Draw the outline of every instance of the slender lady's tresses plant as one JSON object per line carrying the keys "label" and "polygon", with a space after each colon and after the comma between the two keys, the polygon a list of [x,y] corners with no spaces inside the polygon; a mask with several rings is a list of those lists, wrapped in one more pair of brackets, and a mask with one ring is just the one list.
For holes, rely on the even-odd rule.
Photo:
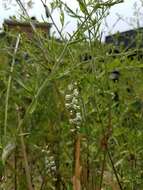
{"label": "slender lady's tresses plant", "polygon": [[[49,149],[47,145],[46,150],[43,149],[42,152],[45,153],[45,167],[46,173],[47,175],[51,173],[52,173],[55,174],[54,173],[56,170],[56,166],[54,158],[51,154],[50,150]],[[53,180],[55,180],[57,179],[54,179],[54,176],[53,176]]]}
{"label": "slender lady's tresses plant", "polygon": [[73,189],[76,190],[81,190],[81,184],[80,179],[81,175],[80,154],[81,149],[80,145],[81,141],[80,129],[82,122],[81,108],[80,104],[80,100],[78,87],[77,82],[75,82],[68,85],[68,92],[65,97],[65,105],[69,112],[69,122],[71,127],[70,132],[74,134],[74,166],[75,166],[73,179]]}
{"label": "slender lady's tresses plant", "polygon": [[69,122],[71,126],[70,132],[74,132],[78,133],[80,131],[80,127],[82,122],[81,109],[80,103],[79,92],[78,87],[76,82],[74,83],[72,83],[68,85],[68,91],[65,97],[65,105],[67,109],[69,112]]}

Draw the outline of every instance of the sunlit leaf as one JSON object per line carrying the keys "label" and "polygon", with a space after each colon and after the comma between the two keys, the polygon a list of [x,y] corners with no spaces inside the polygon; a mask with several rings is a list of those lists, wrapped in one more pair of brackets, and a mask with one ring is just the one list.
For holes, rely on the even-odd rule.
{"label": "sunlit leaf", "polygon": [[64,18],[64,12],[61,10],[60,17],[60,21],[63,28],[64,25],[65,16]]}
{"label": "sunlit leaf", "polygon": [[13,141],[12,143],[8,143],[3,149],[2,156],[2,161],[4,165],[5,163],[6,162],[8,158],[16,147],[16,145]]}

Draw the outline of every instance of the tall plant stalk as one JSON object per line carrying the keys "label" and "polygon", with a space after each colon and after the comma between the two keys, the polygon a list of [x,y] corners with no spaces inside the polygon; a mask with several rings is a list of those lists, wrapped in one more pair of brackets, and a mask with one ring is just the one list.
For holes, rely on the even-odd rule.
{"label": "tall plant stalk", "polygon": [[80,143],[81,139],[81,136],[79,135],[78,134],[75,140],[75,172],[73,178],[73,190],[81,190],[81,183],[80,179],[81,175],[81,170],[82,170],[80,162],[80,152],[81,146],[80,148],[81,144],[80,146],[81,142]]}
{"label": "tall plant stalk", "polygon": [[18,111],[18,127],[20,130],[20,135],[21,147],[21,151],[23,155],[24,165],[26,177],[28,190],[34,190],[32,185],[32,181],[31,177],[30,170],[28,162],[28,158],[26,148],[26,144],[25,144],[23,132],[21,124],[21,120],[19,110]]}
{"label": "tall plant stalk", "polygon": [[6,139],[7,133],[7,127],[8,115],[8,111],[9,101],[10,91],[12,79],[12,76],[14,68],[15,60],[16,56],[19,46],[21,36],[22,35],[18,34],[14,50],[12,60],[10,71],[10,74],[8,79],[7,88],[5,102],[5,112],[4,127],[4,139]]}

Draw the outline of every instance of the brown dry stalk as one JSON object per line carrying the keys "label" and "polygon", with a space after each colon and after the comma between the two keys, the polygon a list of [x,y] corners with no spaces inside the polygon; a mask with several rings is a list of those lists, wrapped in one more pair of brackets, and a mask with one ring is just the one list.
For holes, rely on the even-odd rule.
{"label": "brown dry stalk", "polygon": [[81,190],[81,186],[80,179],[81,172],[80,157],[80,145],[81,137],[78,135],[76,139],[75,148],[75,175],[73,177],[73,190]]}
{"label": "brown dry stalk", "polygon": [[[30,171],[28,161],[26,150],[26,148],[23,135],[21,135],[20,139],[21,141],[21,146],[24,160],[24,164],[26,176],[28,188],[28,190],[33,190],[31,179]],[[22,134],[22,130],[20,130],[21,134]]]}
{"label": "brown dry stalk", "polygon": [[112,186],[112,190],[120,190],[119,185],[117,183],[113,183]]}

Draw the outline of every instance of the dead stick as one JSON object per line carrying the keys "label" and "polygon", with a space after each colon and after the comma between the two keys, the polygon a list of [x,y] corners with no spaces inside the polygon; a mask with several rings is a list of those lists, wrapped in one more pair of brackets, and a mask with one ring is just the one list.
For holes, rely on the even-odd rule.
{"label": "dead stick", "polygon": [[32,186],[32,182],[30,172],[28,161],[26,150],[26,146],[24,140],[23,134],[22,127],[21,125],[22,121],[20,118],[19,108],[18,110],[17,108],[18,112],[18,127],[20,130],[21,135],[20,136],[21,145],[23,157],[24,159],[24,165],[26,176],[27,183],[28,187],[28,190],[34,190]]}
{"label": "dead stick", "polygon": [[[26,176],[28,187],[29,190],[33,190],[31,179],[30,171],[28,163],[27,153],[26,152],[26,148],[24,140],[23,135],[21,135],[21,139],[20,137],[21,142],[21,146],[24,159],[24,164],[26,175]],[[22,134],[22,130],[20,130],[21,134]]]}

